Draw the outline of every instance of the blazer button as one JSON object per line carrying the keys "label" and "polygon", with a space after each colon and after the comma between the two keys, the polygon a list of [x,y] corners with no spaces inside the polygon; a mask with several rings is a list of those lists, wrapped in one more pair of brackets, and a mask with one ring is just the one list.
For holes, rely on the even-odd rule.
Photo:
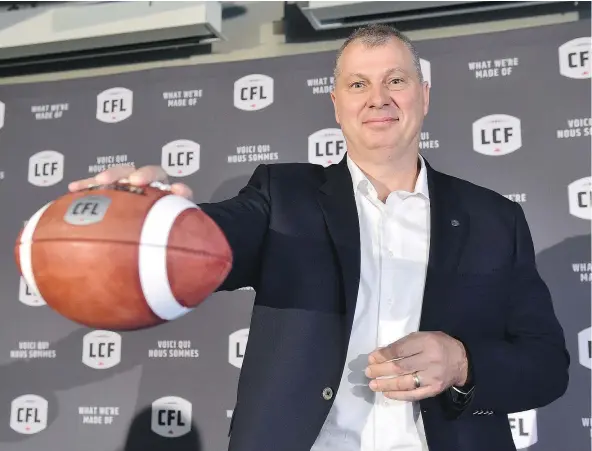
{"label": "blazer button", "polygon": [[333,397],[333,390],[329,387],[327,387],[323,389],[322,396],[327,401],[332,399]]}

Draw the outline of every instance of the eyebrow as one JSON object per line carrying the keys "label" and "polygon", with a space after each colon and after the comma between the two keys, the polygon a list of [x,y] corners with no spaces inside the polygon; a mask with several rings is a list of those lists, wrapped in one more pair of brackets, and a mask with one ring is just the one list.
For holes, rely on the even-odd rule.
{"label": "eyebrow", "polygon": [[[406,71],[399,67],[395,67],[397,68],[391,68],[385,71],[384,74],[386,76],[393,74],[391,73],[399,72],[406,73]],[[347,75],[349,76],[347,77],[355,77],[365,79],[368,77],[361,73],[351,73]]]}

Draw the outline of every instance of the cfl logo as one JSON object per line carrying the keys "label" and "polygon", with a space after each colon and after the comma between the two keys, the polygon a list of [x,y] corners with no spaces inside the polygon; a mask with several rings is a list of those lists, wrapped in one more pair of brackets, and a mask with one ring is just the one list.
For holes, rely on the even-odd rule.
{"label": "cfl logo", "polygon": [[28,435],[38,433],[47,428],[48,408],[48,401],[42,397],[34,394],[26,394],[14,399],[11,404],[10,426],[16,433]]}
{"label": "cfl logo", "polygon": [[88,367],[99,370],[112,368],[120,363],[121,359],[121,335],[112,331],[96,330],[85,335],[83,339],[83,349],[82,362]]}
{"label": "cfl logo", "polygon": [[242,364],[243,362],[248,340],[249,330],[248,328],[236,331],[229,336],[229,363],[237,368],[242,368]]}
{"label": "cfl logo", "polygon": [[527,411],[510,414],[509,417],[510,426],[515,446],[518,449],[523,449],[529,447],[538,442],[537,425],[537,420],[536,409]]}
{"label": "cfl logo", "polygon": [[268,76],[261,74],[251,74],[241,78],[234,83],[234,106],[238,109],[245,111],[255,111],[263,109],[272,104],[274,100],[274,79]]}
{"label": "cfl logo", "polygon": [[115,123],[120,122],[130,117],[133,111],[133,92],[127,88],[115,87],[101,92],[97,97],[96,116],[97,120],[106,123]]}
{"label": "cfl logo", "polygon": [[152,404],[152,415],[151,428],[153,432],[163,437],[171,438],[175,438],[183,436],[191,431],[192,413],[192,404],[188,401],[182,398],[174,396],[168,396],[155,400]]}
{"label": "cfl logo", "polygon": [[592,177],[588,176],[574,181],[569,184],[568,187],[569,211],[571,215],[583,219],[592,220]]}

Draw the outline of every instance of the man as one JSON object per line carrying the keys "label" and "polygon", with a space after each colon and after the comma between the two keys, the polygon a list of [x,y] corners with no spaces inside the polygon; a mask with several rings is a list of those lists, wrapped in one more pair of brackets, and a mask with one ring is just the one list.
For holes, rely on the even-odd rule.
{"label": "man", "polygon": [[[537,272],[531,236],[521,207],[490,191],[434,170],[419,154],[420,130],[429,105],[429,87],[422,77],[418,55],[407,38],[388,26],[374,25],[357,30],[338,53],[332,96],[336,119],[343,131],[349,151],[342,162],[326,168],[310,164],[259,165],[247,186],[232,200],[200,205],[223,229],[234,251],[234,266],[220,291],[252,286],[257,292],[250,328],[249,342],[240,377],[236,405],[231,424],[229,451],[514,451],[507,413],[543,407],[561,396],[567,387],[569,358],[548,290]],[[128,168],[114,168],[96,177],[71,184],[72,191],[93,183],[108,183],[124,178],[136,185],[167,181],[163,170],[153,166],[133,171]],[[172,184],[171,191],[191,199],[191,190],[183,184]]]}

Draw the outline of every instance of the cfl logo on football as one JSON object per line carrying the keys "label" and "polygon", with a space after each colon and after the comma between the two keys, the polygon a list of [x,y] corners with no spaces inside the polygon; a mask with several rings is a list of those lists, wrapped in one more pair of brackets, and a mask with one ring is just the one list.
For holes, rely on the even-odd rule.
{"label": "cfl logo on football", "polygon": [[48,408],[48,401],[42,397],[34,394],[26,394],[14,399],[11,404],[10,426],[16,433],[28,435],[38,433],[47,428]]}
{"label": "cfl logo on football", "polygon": [[83,339],[83,348],[82,363],[91,368],[100,370],[112,368],[119,364],[121,360],[121,346],[122,340],[119,334],[111,331],[97,330],[85,335]]}
{"label": "cfl logo on football", "polygon": [[538,442],[537,425],[537,414],[535,409],[527,411],[510,414],[508,415],[513,438],[516,449],[523,449],[529,447]]}
{"label": "cfl logo on football", "polygon": [[170,142],[162,147],[161,166],[168,175],[176,177],[184,177],[192,174],[196,172],[200,169],[200,145],[194,141],[183,139]]}
{"label": "cfl logo on football", "polygon": [[420,66],[424,81],[427,81],[429,86],[431,87],[432,85],[431,72],[431,63],[428,61],[424,59],[420,59]]}
{"label": "cfl logo on football", "polygon": [[586,79],[591,77],[590,72],[590,57],[591,37],[581,37],[569,41],[565,43],[558,48],[559,60],[559,66],[560,74],[566,77],[574,79]]}
{"label": "cfl logo on football", "polygon": [[5,118],[5,112],[6,108],[5,103],[4,104],[1,100],[0,102],[0,128],[1,130],[4,126]]}
{"label": "cfl logo on football", "polygon": [[229,363],[235,367],[241,369],[244,358],[248,341],[249,328],[245,328],[236,331],[229,335]]}
{"label": "cfl logo on football", "polygon": [[29,160],[28,177],[28,182],[35,186],[44,187],[55,185],[63,179],[64,171],[64,156],[59,152],[51,150],[45,150],[32,155]]}
{"label": "cfl logo on football", "polygon": [[23,276],[21,276],[19,286],[19,301],[25,305],[33,307],[42,306],[46,305],[46,303],[42,297],[36,292],[29,287],[25,280]]}
{"label": "cfl logo on football", "polygon": [[592,177],[585,177],[574,181],[568,185],[569,213],[574,216],[583,219],[592,220]]}
{"label": "cfl logo on football", "polygon": [[347,147],[345,139],[341,129],[337,128],[327,128],[315,132],[308,137],[308,162],[321,165],[325,167],[340,162],[347,151]]}
{"label": "cfl logo on football", "polygon": [[250,74],[235,81],[234,86],[234,106],[238,109],[245,111],[254,111],[261,110],[271,105],[274,100],[274,79],[268,76],[261,74]]}
{"label": "cfl logo on football", "polygon": [[589,369],[592,369],[592,328],[588,327],[590,328],[585,329],[578,333],[578,340],[579,362],[581,365]]}
{"label": "cfl logo on football", "polygon": [[494,114],[479,119],[473,123],[473,149],[480,154],[491,156],[497,156],[506,155],[517,150],[522,147],[521,126],[520,119],[506,114]]}
{"label": "cfl logo on football", "polygon": [[119,87],[115,87],[106,90],[97,95],[96,119],[105,123],[115,123],[123,121],[131,116],[133,111],[133,92],[127,88]]}
{"label": "cfl logo on football", "polygon": [[192,404],[188,401],[182,398],[174,396],[168,396],[155,400],[152,404],[151,427],[153,432],[163,437],[171,438],[175,438],[183,436],[191,431],[192,413]]}

